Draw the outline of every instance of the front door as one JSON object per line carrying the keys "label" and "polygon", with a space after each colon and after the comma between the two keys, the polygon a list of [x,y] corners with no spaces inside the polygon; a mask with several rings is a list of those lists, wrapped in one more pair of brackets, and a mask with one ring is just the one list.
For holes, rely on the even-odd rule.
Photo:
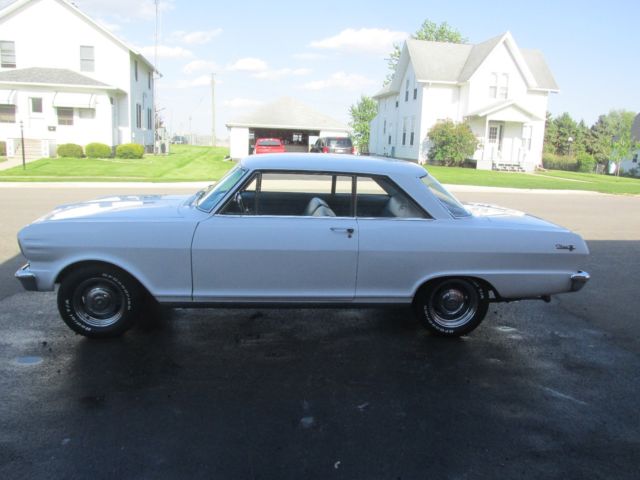
{"label": "front door", "polygon": [[287,174],[262,173],[237,192],[232,201],[197,227],[192,246],[193,283],[193,301],[198,302],[265,302],[292,301],[324,303],[352,301],[355,293],[358,245],[357,222],[350,215],[350,193],[341,194],[338,187],[342,182],[331,175]]}
{"label": "front door", "polygon": [[500,162],[502,157],[503,131],[504,127],[502,123],[490,122],[489,125],[488,140],[490,157],[493,162]]}

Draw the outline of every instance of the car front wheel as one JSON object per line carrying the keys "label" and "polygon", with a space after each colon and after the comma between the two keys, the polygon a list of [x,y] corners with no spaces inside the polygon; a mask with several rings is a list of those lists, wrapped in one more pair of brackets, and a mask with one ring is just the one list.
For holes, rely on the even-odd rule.
{"label": "car front wheel", "polygon": [[141,290],[138,284],[131,276],[120,270],[107,265],[93,265],[80,267],[72,271],[62,279],[58,293],[58,309],[63,319],[68,326],[77,333],[92,338],[103,338],[119,336],[129,329],[134,323],[141,307],[142,299]]}
{"label": "car front wheel", "polygon": [[414,301],[414,308],[419,318],[429,331],[439,336],[457,337],[469,333],[479,325],[486,315],[488,308],[488,291],[475,280],[462,278],[447,278],[434,281],[418,292]]}

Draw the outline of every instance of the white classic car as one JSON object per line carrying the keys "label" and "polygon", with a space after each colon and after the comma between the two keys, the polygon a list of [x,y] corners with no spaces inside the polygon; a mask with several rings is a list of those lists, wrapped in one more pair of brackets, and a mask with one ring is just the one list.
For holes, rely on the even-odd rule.
{"label": "white classic car", "polygon": [[488,303],[521,299],[548,299],[553,294],[580,290],[590,277],[579,269],[589,251],[580,235],[520,212],[483,205],[462,205],[420,166],[408,162],[340,155],[298,154],[274,154],[245,158],[214,186],[190,196],[119,196],[62,206],[21,230],[17,238],[28,263],[15,274],[27,290],[51,291],[58,284],[58,308],[63,319],[73,331],[92,338],[123,334],[145,310],[146,299],[181,307],[226,306],[330,305],[334,306],[411,305],[431,333],[457,337],[476,328],[488,312]]}

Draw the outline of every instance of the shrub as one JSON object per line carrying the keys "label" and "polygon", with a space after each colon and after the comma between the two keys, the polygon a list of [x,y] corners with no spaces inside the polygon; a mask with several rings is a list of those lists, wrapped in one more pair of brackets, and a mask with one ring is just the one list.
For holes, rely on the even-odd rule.
{"label": "shrub", "polygon": [[110,158],[112,154],[112,149],[108,145],[101,143],[94,143],[89,144],[85,146],[85,153],[88,158]]}
{"label": "shrub", "polygon": [[0,141],[0,157],[5,157],[6,155],[6,142],[2,141]]}
{"label": "shrub", "polygon": [[456,165],[462,165],[466,160],[473,156],[477,146],[477,139],[469,127],[466,123],[455,123],[449,120],[435,124],[429,131],[428,135],[431,145],[428,154],[428,158],[430,162],[449,166]]}
{"label": "shrub", "polygon": [[577,157],[577,171],[581,172],[592,173],[594,170],[597,162],[593,156],[587,153],[580,153]]}
{"label": "shrub", "polygon": [[62,144],[57,147],[57,156],[64,158],[79,158],[83,157],[83,151],[82,146],[71,143],[66,144]]}
{"label": "shrub", "polygon": [[124,144],[117,146],[116,151],[116,155],[118,158],[131,159],[139,159],[143,157],[145,151],[144,146],[137,144],[129,143],[131,144]]}
{"label": "shrub", "polygon": [[551,153],[547,152],[543,154],[542,162],[543,160],[543,167],[550,170],[554,170],[577,171],[577,163],[576,158],[572,156],[558,155]]}

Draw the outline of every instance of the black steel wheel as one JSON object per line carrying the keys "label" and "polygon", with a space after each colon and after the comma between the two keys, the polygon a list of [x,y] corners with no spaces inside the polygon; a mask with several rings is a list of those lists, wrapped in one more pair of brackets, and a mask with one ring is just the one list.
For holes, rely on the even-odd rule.
{"label": "black steel wheel", "polygon": [[102,338],[119,336],[129,329],[134,323],[141,307],[142,293],[138,283],[128,274],[109,265],[96,264],[79,267],[69,273],[62,279],[58,293],[58,309],[63,319],[68,326],[77,333],[92,338]]}
{"label": "black steel wheel", "polygon": [[432,282],[419,291],[414,300],[414,308],[421,321],[432,333],[442,336],[456,337],[471,332],[480,324],[486,315],[488,308],[488,292],[481,284],[474,280],[463,278],[444,278]]}

